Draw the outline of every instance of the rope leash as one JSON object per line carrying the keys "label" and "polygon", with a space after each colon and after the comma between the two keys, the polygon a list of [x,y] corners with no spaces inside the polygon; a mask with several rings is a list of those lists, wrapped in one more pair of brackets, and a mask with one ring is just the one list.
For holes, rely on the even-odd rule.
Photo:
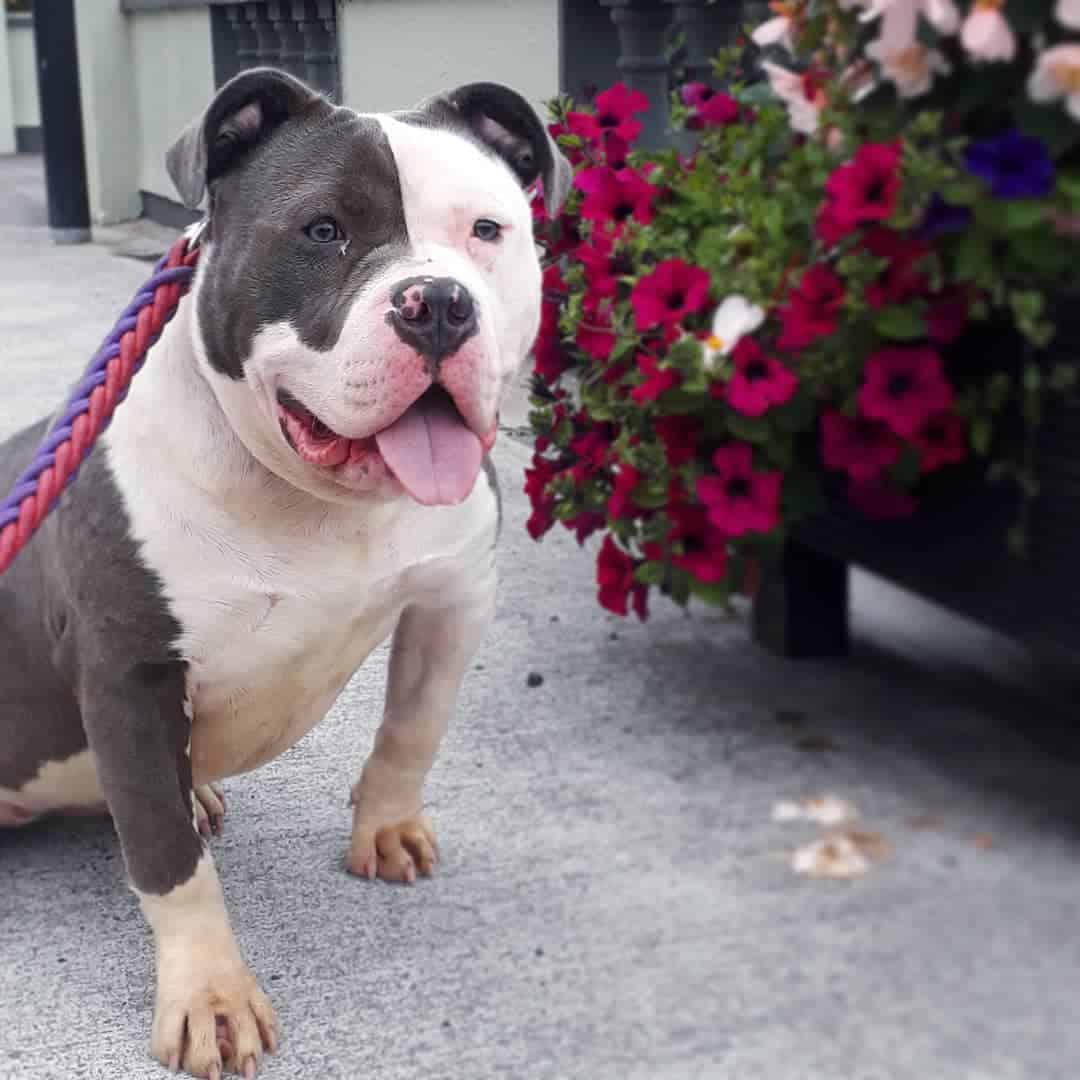
{"label": "rope leash", "polygon": [[132,300],[91,361],[85,373],[70,394],[63,411],[38,448],[30,465],[20,474],[10,494],[0,504],[0,574],[4,573],[28,542],[76,475],[100,434],[106,429],[118,404],[124,400],[132,380],[190,287],[199,252],[184,236],[176,242]]}

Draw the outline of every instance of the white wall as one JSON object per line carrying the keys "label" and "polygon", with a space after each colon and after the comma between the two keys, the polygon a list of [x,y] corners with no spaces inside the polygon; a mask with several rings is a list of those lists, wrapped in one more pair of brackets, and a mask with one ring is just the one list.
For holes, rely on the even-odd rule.
{"label": "white wall", "polygon": [[99,225],[136,218],[142,210],[140,190],[175,199],[176,195],[164,166],[165,151],[181,130],[205,108],[214,91],[209,7],[124,15],[115,0],[75,0],[86,155],[92,221]]}
{"label": "white wall", "polygon": [[140,14],[130,17],[131,26],[135,100],[138,108],[139,151],[138,186],[142,189],[177,201],[178,197],[165,168],[165,153],[182,130],[205,110],[215,93],[210,10],[206,8]]}
{"label": "white wall", "polygon": [[137,217],[142,210],[137,190],[138,132],[131,69],[129,27],[117,4],[103,3],[98,0],[75,0],[77,42],[80,71],[80,89],[90,210],[92,224],[108,224]]}
{"label": "white wall", "polygon": [[338,8],[344,104],[361,111],[387,111],[409,107],[428,95],[474,81],[498,81],[517,90],[541,109],[544,101],[558,94],[559,74],[558,0],[349,0]]}
{"label": "white wall", "polygon": [[11,94],[13,119],[16,126],[35,127],[41,126],[37,84],[36,59],[32,25],[29,20],[11,20],[7,28],[8,52],[10,68]]}
{"label": "white wall", "polygon": [[13,84],[9,50],[7,21],[0,9],[0,154],[9,154],[15,151],[13,95]]}

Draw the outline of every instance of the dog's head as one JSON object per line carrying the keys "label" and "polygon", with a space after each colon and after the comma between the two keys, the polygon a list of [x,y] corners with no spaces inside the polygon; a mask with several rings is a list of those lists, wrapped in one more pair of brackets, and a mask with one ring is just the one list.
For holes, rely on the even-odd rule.
{"label": "dog's head", "polygon": [[533,344],[539,323],[541,279],[526,188],[541,179],[551,209],[566,195],[571,171],[531,107],[518,93],[495,84],[472,84],[428,100],[409,112],[368,116],[333,104],[283,72],[256,68],[234,78],[168,152],[168,170],[187,206],[207,203],[193,321],[196,352],[232,429],[261,463],[297,486],[328,499],[407,493],[424,504],[452,504],[467,496],[496,434],[500,396]]}

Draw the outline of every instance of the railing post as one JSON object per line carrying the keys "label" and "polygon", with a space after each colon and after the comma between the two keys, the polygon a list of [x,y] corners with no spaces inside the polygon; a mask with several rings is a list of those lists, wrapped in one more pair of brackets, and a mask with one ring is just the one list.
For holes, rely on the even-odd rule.
{"label": "railing post", "polygon": [[50,0],[35,6],[33,27],[37,64],[37,78],[42,122],[49,225],[52,239],[57,244],[89,243],[91,236],[74,5],[73,0]]}
{"label": "railing post", "polygon": [[600,0],[602,5],[611,9],[611,17],[619,35],[620,53],[617,65],[631,87],[645,93],[649,98],[652,107],[643,117],[643,128],[640,144],[648,149],[662,146],[667,140],[670,113],[669,102],[669,62],[665,51],[667,30],[671,21],[671,13],[666,4],[648,0]]}
{"label": "railing post", "polygon": [[278,45],[274,26],[270,19],[268,12],[258,3],[247,3],[245,7],[245,12],[255,39],[254,57],[258,65],[275,66],[278,56]]}
{"label": "railing post", "polygon": [[733,40],[737,32],[741,10],[745,6],[738,0],[723,0],[719,3],[709,3],[705,0],[664,0],[674,8],[673,17],[674,26],[683,43],[682,64],[687,81],[709,81],[712,75],[713,61],[723,45]]}

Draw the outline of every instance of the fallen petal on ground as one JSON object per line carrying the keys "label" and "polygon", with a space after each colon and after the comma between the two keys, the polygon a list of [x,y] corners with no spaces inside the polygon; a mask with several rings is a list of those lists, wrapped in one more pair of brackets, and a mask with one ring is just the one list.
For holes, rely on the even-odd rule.
{"label": "fallen petal on ground", "polygon": [[783,822],[801,820],[811,821],[826,826],[835,826],[854,820],[858,815],[856,808],[848,801],[833,795],[827,794],[820,796],[807,798],[800,801],[784,800],[779,801],[773,806],[772,816],[774,821]]}

